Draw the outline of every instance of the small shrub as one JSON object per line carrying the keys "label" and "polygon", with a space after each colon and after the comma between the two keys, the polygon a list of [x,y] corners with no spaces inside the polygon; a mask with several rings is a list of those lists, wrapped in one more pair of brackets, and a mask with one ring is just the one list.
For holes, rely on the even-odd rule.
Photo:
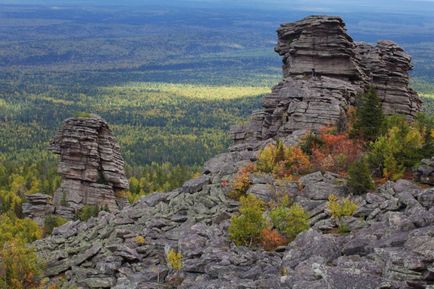
{"label": "small shrub", "polygon": [[266,222],[263,216],[264,208],[264,203],[253,195],[249,194],[246,196],[241,196],[240,201],[240,205],[239,214],[235,215],[231,218],[231,223],[228,229],[230,239],[238,245],[250,245],[260,240],[261,232],[265,228]]}
{"label": "small shrub", "polygon": [[300,147],[304,153],[308,155],[312,155],[313,151],[314,148],[318,148],[322,146],[324,143],[319,134],[312,131],[311,131],[306,135],[304,136],[300,145]]}
{"label": "small shrub", "polygon": [[0,289],[15,289],[38,288],[39,284],[37,283],[42,272],[42,264],[38,259],[35,251],[21,240],[15,239],[1,245],[0,250]]}
{"label": "small shrub", "polygon": [[288,242],[284,236],[280,234],[277,230],[266,228],[262,230],[261,235],[261,245],[264,249],[265,250],[269,251],[273,250],[278,247],[286,245]]}
{"label": "small shrub", "polygon": [[171,248],[166,247],[165,249],[166,259],[168,267],[176,271],[180,271],[181,270],[183,266],[183,262],[182,261],[183,257],[181,253]]}
{"label": "small shrub", "polygon": [[134,240],[137,245],[144,245],[145,243],[145,238],[142,236],[139,235],[135,237]]}
{"label": "small shrub", "polygon": [[232,183],[232,189],[229,193],[229,197],[236,200],[239,200],[241,196],[245,195],[250,185],[250,173],[255,170],[255,164],[251,163],[250,163],[244,167],[241,168],[236,175]]}
{"label": "small shrub", "polygon": [[270,217],[272,221],[274,227],[285,235],[290,241],[294,239],[300,233],[308,229],[309,227],[309,217],[305,211],[304,211],[303,207],[297,204],[293,204],[290,208],[284,205],[279,206],[275,208],[270,211]]}
{"label": "small shrub", "polygon": [[288,153],[283,161],[280,161],[274,171],[274,174],[279,177],[285,177],[297,175],[301,175],[308,172],[310,170],[311,164],[309,159],[307,155],[298,147],[290,147]]}
{"label": "small shrub", "polygon": [[362,157],[354,162],[349,168],[348,173],[349,177],[348,178],[348,185],[352,193],[357,195],[365,193],[370,190],[375,188],[374,182],[373,182],[370,169],[366,158]]}
{"label": "small shrub", "polygon": [[257,170],[266,173],[272,173],[276,166],[282,161],[286,159],[289,154],[289,148],[285,146],[282,142],[278,141],[276,145],[272,144],[267,145],[265,148],[260,151],[257,160],[256,166]]}
{"label": "small shrub", "polygon": [[312,150],[312,163],[316,169],[324,171],[329,171],[337,173],[344,174],[348,171],[349,166],[357,159],[359,158],[362,152],[362,144],[356,140],[353,140],[349,138],[348,134],[344,133],[336,134],[333,128],[325,128],[320,130],[320,137],[324,143],[319,147],[314,147]]}
{"label": "small shrub", "polygon": [[356,203],[352,202],[349,198],[344,198],[343,200],[339,200],[334,194],[331,194],[328,199],[328,203],[327,206],[333,218],[339,219],[345,216],[353,216],[356,211],[358,207]]}
{"label": "small shrub", "polygon": [[423,136],[417,128],[410,126],[408,122],[401,117],[394,116],[386,119],[385,126],[388,129],[385,135],[378,137],[370,146],[368,156],[369,165],[376,172],[378,176],[383,176],[388,179],[395,180],[399,179],[404,173],[406,169],[411,168],[423,157],[423,152],[424,140]]}
{"label": "small shrub", "polygon": [[256,169],[261,172],[268,173],[272,173],[279,178],[284,178],[302,174],[308,172],[311,166],[308,156],[298,147],[287,147],[281,142],[277,142],[277,145],[269,144],[259,152]]}
{"label": "small shrub", "polygon": [[348,224],[344,222],[341,222],[338,227],[338,232],[341,234],[346,234],[350,232],[351,232],[351,230]]}
{"label": "small shrub", "polygon": [[358,208],[357,204],[352,201],[348,198],[344,198],[343,200],[340,200],[333,194],[329,196],[327,206],[330,212],[332,217],[337,221],[338,225],[338,231],[344,233],[349,232],[348,224],[344,223],[342,219],[346,216],[353,216]]}
{"label": "small shrub", "polygon": [[53,229],[67,223],[67,220],[64,218],[60,216],[50,215],[51,216],[47,216],[44,221],[44,232],[49,235],[52,233]]}
{"label": "small shrub", "polygon": [[86,221],[92,217],[96,217],[100,211],[99,207],[95,205],[85,205],[77,212],[77,216],[79,220],[84,221]]}

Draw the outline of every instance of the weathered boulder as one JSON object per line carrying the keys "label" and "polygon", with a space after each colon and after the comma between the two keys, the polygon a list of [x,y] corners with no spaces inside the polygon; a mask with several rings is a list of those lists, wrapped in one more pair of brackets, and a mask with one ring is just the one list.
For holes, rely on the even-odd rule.
{"label": "weathered boulder", "polygon": [[[125,175],[124,168],[124,162],[120,153],[120,149],[106,122],[100,117],[94,115],[89,117],[79,117],[66,119],[63,126],[56,135],[54,139],[50,144],[50,150],[59,155],[60,159],[58,167],[58,171],[62,178],[61,184],[58,190],[55,192],[53,200],[56,207],[68,207],[76,211],[85,205],[96,205],[116,211],[119,207],[118,202],[122,201],[117,197],[116,192],[128,189],[128,181]],[[59,209],[59,213],[63,214],[65,217],[69,217],[70,211]]]}
{"label": "weathered boulder", "polygon": [[430,159],[423,159],[420,164],[418,168],[416,168],[414,173],[416,178],[419,182],[431,185],[434,185],[434,157]]}

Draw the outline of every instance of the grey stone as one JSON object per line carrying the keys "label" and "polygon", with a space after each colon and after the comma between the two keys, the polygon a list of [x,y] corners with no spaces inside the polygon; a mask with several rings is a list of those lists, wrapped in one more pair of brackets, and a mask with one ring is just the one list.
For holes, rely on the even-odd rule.
{"label": "grey stone", "polygon": [[254,184],[248,189],[247,194],[252,194],[261,199],[267,201],[269,201],[276,197],[276,193],[273,186],[270,184]]}
{"label": "grey stone", "polygon": [[206,185],[210,183],[210,177],[206,175],[202,175],[202,176],[196,178],[188,181],[184,183],[182,187],[183,191],[187,192],[188,193],[195,193],[199,191]]}
{"label": "grey stone", "polygon": [[416,178],[419,182],[431,185],[434,185],[434,157],[430,158],[432,159],[426,159],[422,160],[420,165],[419,167],[415,169],[414,174]]}
{"label": "grey stone", "polygon": [[326,125],[345,129],[348,121],[346,114],[349,105],[354,105],[358,96],[370,86],[374,87],[382,100],[383,111],[387,114],[402,114],[411,119],[420,110],[421,101],[416,92],[409,87],[409,73],[411,69],[411,57],[396,44],[389,41],[380,41],[375,46],[364,43],[356,43],[347,33],[343,20],[339,17],[323,16],[311,16],[294,23],[282,24],[278,31],[278,42],[274,50],[283,58],[283,80],[273,88],[271,93],[263,98],[263,110],[254,113],[249,123],[235,126],[230,130],[234,143],[233,150],[256,149],[259,142],[263,143],[272,138],[290,139],[293,132],[309,129],[318,129]]}

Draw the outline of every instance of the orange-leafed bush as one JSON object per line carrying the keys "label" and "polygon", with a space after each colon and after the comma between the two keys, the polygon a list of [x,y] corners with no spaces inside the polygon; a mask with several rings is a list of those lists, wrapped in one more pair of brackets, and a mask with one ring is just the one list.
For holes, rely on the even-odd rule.
{"label": "orange-leafed bush", "polygon": [[274,229],[273,229],[266,228],[262,230],[261,235],[261,244],[264,249],[268,251],[274,250],[276,247],[287,245],[288,243],[287,239],[276,230]]}
{"label": "orange-leafed bush", "polygon": [[311,164],[308,156],[298,147],[290,147],[289,152],[286,158],[278,163],[272,172],[277,176],[282,178],[285,177],[296,176],[304,174],[308,172],[311,168]]}
{"label": "orange-leafed bush", "polygon": [[283,178],[288,178],[306,173],[310,170],[311,166],[309,158],[300,147],[294,146],[290,147],[285,145],[281,142],[277,142],[277,144],[269,144],[258,154],[257,169],[258,171],[266,173],[273,173],[276,177]]}
{"label": "orange-leafed bush", "polygon": [[325,128],[320,131],[320,137],[322,141],[322,145],[312,149],[312,163],[317,169],[331,171],[337,173],[345,173],[349,167],[362,153],[362,144],[356,140],[350,139],[347,133],[334,134],[332,129],[328,128]]}
{"label": "orange-leafed bush", "polygon": [[250,163],[240,169],[234,178],[232,184],[232,189],[229,193],[229,197],[238,200],[241,196],[245,195],[250,185],[250,173],[255,170],[255,165],[254,163]]}

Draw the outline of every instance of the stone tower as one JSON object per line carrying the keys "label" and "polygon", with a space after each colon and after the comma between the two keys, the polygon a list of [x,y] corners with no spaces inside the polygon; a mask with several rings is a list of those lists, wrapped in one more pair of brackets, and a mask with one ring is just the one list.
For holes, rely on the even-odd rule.
{"label": "stone tower", "polygon": [[83,205],[94,205],[114,212],[123,206],[124,200],[119,192],[128,189],[128,182],[124,170],[124,162],[120,153],[120,149],[106,121],[95,115],[88,117],[77,117],[67,119],[50,144],[49,149],[60,156],[58,171],[62,178],[61,185],[54,195],[53,201],[56,208],[56,213],[70,219]]}

